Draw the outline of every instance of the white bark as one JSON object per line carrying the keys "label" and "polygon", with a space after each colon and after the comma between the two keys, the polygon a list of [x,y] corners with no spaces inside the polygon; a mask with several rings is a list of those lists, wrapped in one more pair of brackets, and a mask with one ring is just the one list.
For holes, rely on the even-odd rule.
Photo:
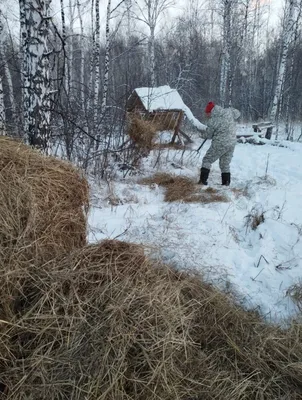
{"label": "white bark", "polygon": [[108,0],[107,8],[106,27],[106,40],[105,61],[104,71],[103,86],[103,90],[102,101],[101,105],[102,115],[104,116],[106,112],[107,103],[108,91],[109,71],[110,67],[110,49],[111,45],[110,38],[110,27],[111,5],[111,0]]}
{"label": "white bark", "polygon": [[66,47],[66,28],[65,9],[64,0],[60,0],[61,14],[62,33],[62,37],[64,49],[64,55],[63,53],[64,58],[63,62],[64,80],[64,85],[66,93],[70,92],[69,91],[69,82],[68,75],[69,77],[68,64],[66,58],[66,53],[65,55]]}
{"label": "white bark", "polygon": [[5,133],[5,112],[4,97],[3,86],[2,82],[2,78],[0,75],[0,135],[4,135]]}
{"label": "white bark", "polygon": [[157,83],[157,79],[155,69],[156,65],[155,52],[155,31],[160,18],[163,13],[170,7],[175,4],[175,0],[141,0],[143,1],[133,0],[137,10],[134,14],[135,18],[140,21],[144,23],[148,26],[149,30],[148,45],[148,66],[150,86],[154,87]]}
{"label": "white bark", "polygon": [[[290,66],[288,68],[288,76],[289,84],[287,88],[287,92],[291,90],[293,86],[294,74],[293,75],[294,70],[295,54],[297,47],[297,45],[299,34],[300,23],[302,11],[302,0],[300,0],[300,4],[298,9],[298,13],[294,24],[294,29],[293,48],[290,62]],[[293,140],[293,129],[290,129],[290,111],[291,98],[290,94],[288,94],[286,99],[285,112],[285,122],[286,120],[285,129],[285,134],[287,138],[287,140]]]}
{"label": "white bark", "polygon": [[98,129],[99,115],[99,98],[100,76],[100,19],[99,4],[99,0],[95,0],[95,13],[96,17],[95,22],[95,40],[94,45],[95,43],[94,50],[94,65],[95,69],[94,82],[94,105],[93,109],[94,113],[94,129],[96,134]]}
{"label": "white bark", "polygon": [[25,140],[30,144],[40,148],[45,151],[48,150],[50,135],[50,124],[49,95],[50,89],[48,49],[47,47],[48,31],[49,9],[51,0],[31,0],[30,2],[25,0],[19,0],[20,8],[20,13],[23,63],[22,64],[23,86],[23,104],[24,126]]}
{"label": "white bark", "polygon": [[[223,108],[226,102],[226,97],[228,82],[228,78],[230,70],[230,56],[231,42],[230,44],[231,39],[230,34],[231,36],[231,16],[232,0],[224,0],[223,3],[223,45],[221,59],[220,84],[219,95],[220,93],[220,103]],[[228,89],[231,90],[231,88]]]}
{"label": "white bark", "polygon": [[281,96],[282,88],[285,76],[287,59],[289,47],[291,41],[293,36],[295,23],[294,22],[294,16],[295,4],[294,0],[287,0],[285,11],[284,23],[283,27],[281,49],[280,60],[277,72],[276,82],[273,100],[272,103],[270,115],[270,119],[274,122],[277,120],[277,116],[279,103]]}
{"label": "white bark", "polygon": [[150,26],[150,35],[148,41],[148,48],[149,58],[148,63],[149,61],[150,77],[150,85],[151,87],[155,87],[156,85],[155,66],[155,26]]}
{"label": "white bark", "polygon": [[89,76],[88,93],[88,103],[87,101],[88,106],[88,110],[90,110],[91,106],[93,107],[93,89],[92,91],[94,77],[95,71],[95,42],[94,21],[94,0],[92,0],[91,11],[91,23],[92,33],[91,31],[92,37],[92,51],[90,61],[90,72]]}
{"label": "white bark", "polygon": [[[4,28],[4,24],[3,17],[0,9],[0,59],[3,60],[3,65],[4,79],[6,80],[7,84],[8,92],[8,96],[10,104],[11,109],[14,119],[16,119],[16,107],[14,95],[13,88],[12,76],[7,62],[5,59],[5,48],[4,48],[6,36]],[[15,126],[13,130],[16,134],[17,130],[17,126]]]}
{"label": "white bark", "polygon": [[72,0],[69,0],[69,21],[70,19],[69,28],[69,36],[67,41],[68,45],[67,47],[68,49],[68,71],[69,87],[69,91],[70,95],[74,95],[74,6],[72,2]]}
{"label": "white bark", "polygon": [[80,25],[80,50],[81,54],[80,59],[80,95],[81,107],[84,107],[85,98],[84,93],[84,65],[85,61],[84,42],[84,35],[83,22],[79,0],[77,0],[77,7]]}
{"label": "white bark", "polygon": [[98,141],[96,143],[96,149],[98,149],[100,144],[100,140],[102,136],[106,136],[107,121],[106,120],[107,99],[108,95],[109,72],[110,66],[110,52],[111,42],[110,29],[111,7],[111,0],[108,0],[107,6],[106,23],[106,40],[105,57],[105,61],[103,79],[103,86],[101,106],[101,111],[100,122],[97,137]]}

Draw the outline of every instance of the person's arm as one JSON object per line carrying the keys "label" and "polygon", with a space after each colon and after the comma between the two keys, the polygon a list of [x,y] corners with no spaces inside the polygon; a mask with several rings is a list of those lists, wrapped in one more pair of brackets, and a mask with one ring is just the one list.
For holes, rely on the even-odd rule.
{"label": "person's arm", "polygon": [[200,137],[204,139],[212,139],[213,137],[214,131],[212,126],[210,125],[209,125],[206,130],[202,131],[200,131]]}

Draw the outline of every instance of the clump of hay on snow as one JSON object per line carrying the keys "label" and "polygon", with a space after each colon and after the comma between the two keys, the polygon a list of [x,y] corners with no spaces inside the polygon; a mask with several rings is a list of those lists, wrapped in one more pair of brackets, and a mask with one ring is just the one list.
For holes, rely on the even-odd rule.
{"label": "clump of hay on snow", "polygon": [[208,188],[203,191],[201,186],[196,184],[194,180],[188,177],[182,176],[173,175],[166,173],[157,173],[152,176],[141,180],[140,183],[147,185],[155,183],[160,186],[165,187],[165,201],[168,202],[180,201],[188,203],[197,202],[206,204],[216,202],[227,202],[230,200],[223,194],[219,193],[217,189],[213,188]]}

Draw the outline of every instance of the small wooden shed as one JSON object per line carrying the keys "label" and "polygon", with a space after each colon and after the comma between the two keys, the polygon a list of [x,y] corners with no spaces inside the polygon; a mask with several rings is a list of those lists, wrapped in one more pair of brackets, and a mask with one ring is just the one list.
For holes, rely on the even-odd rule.
{"label": "small wooden shed", "polygon": [[127,101],[127,111],[128,117],[139,116],[143,119],[154,122],[155,125],[161,130],[169,130],[174,132],[171,143],[174,143],[178,136],[180,143],[184,140],[188,142],[192,142],[191,138],[180,128],[185,117],[198,129],[203,129],[206,127],[198,121],[193,115],[189,108],[185,104],[182,99],[177,90],[166,85],[155,88],[149,88],[145,87],[135,89]]}

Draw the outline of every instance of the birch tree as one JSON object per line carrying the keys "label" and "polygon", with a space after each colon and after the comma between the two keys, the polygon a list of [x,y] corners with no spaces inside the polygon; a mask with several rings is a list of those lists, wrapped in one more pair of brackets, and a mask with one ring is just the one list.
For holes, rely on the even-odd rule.
{"label": "birch tree", "polygon": [[155,49],[155,32],[161,16],[164,12],[175,4],[175,0],[141,0],[143,1],[133,0],[136,7],[134,14],[136,19],[142,22],[147,26],[149,30],[148,41],[148,61],[149,81],[149,85],[154,88],[157,84],[156,70]]}
{"label": "birch tree", "polygon": [[[5,52],[5,41],[7,36],[5,31],[4,24],[4,17],[0,8],[0,60],[2,60],[3,66],[3,76],[4,78],[7,83],[8,97],[10,104],[10,106],[14,120],[16,120],[16,107],[14,95],[12,75],[7,62]],[[16,133],[17,129],[17,123],[13,128],[13,133]],[[3,108],[4,115],[6,119],[6,116],[5,109]],[[3,83],[2,85],[3,98],[4,100]],[[4,104],[3,102],[3,106],[4,108]]]}
{"label": "birch tree", "polygon": [[295,4],[295,0],[286,0],[285,11],[283,26],[281,37],[281,44],[280,59],[277,71],[276,81],[270,114],[270,118],[272,122],[276,122],[278,112],[278,108],[282,92],[282,88],[284,81],[286,69],[286,65],[288,56],[289,47],[293,37],[295,24],[294,19]]}
{"label": "birch tree", "polygon": [[31,145],[38,147],[44,151],[48,151],[50,135],[50,105],[49,100],[50,88],[49,65],[49,54],[47,45],[49,18],[49,9],[51,0],[19,0],[20,12],[22,56],[23,60],[22,64],[23,102],[24,130],[25,140]]}
{"label": "birch tree", "polygon": [[[5,108],[4,99],[3,82],[1,74],[0,75],[0,135],[4,133],[5,131]],[[0,59],[4,60],[4,54],[2,51],[2,47],[4,32],[4,26],[3,26],[1,10],[0,11]]]}
{"label": "birch tree", "polygon": [[65,9],[64,0],[60,0],[61,17],[62,31],[62,45],[64,49],[63,56],[63,75],[64,85],[66,93],[70,92],[69,91],[69,80],[68,78],[69,74],[67,62],[65,52],[66,40],[67,36],[66,31],[66,24]]}
{"label": "birch tree", "polygon": [[2,77],[0,74],[0,135],[3,135],[5,132],[6,131],[5,126],[5,111],[4,98],[3,85],[2,81]]}
{"label": "birch tree", "polygon": [[77,8],[80,26],[80,77],[79,81],[80,89],[80,96],[81,106],[83,109],[85,101],[84,88],[84,65],[85,61],[84,42],[84,35],[83,20],[81,12],[80,0],[77,0]]}
{"label": "birch tree", "polygon": [[99,107],[99,99],[100,77],[100,15],[99,0],[95,0],[95,30],[94,47],[93,51],[94,67],[94,98],[93,109],[94,115],[93,119],[94,123],[94,134],[96,138],[97,133],[99,118],[98,119],[99,112],[98,105]]}
{"label": "birch tree", "polygon": [[231,12],[232,8],[233,0],[223,0],[222,7],[223,5],[223,26],[222,47],[221,60],[220,81],[219,94],[221,107],[224,107],[226,102],[226,94],[228,79],[230,68],[230,62],[231,40]]}
{"label": "birch tree", "polygon": [[302,9],[302,0],[300,0],[297,15],[295,19],[294,35],[291,56],[287,74],[288,78],[287,95],[285,105],[285,134],[288,140],[293,140],[293,129],[290,129],[291,109],[291,105],[292,95],[291,91],[293,87],[294,77],[294,71],[295,57],[297,49],[301,17]]}
{"label": "birch tree", "polygon": [[111,0],[108,0],[107,8],[106,27],[106,37],[105,58],[104,72],[103,85],[103,90],[101,108],[102,112],[102,116],[103,118],[106,112],[107,102],[108,89],[109,71],[110,65],[109,67],[110,59],[110,47],[111,43],[110,38],[110,28],[111,6]]}
{"label": "birch tree", "polygon": [[[101,109],[101,120],[103,121],[105,117],[107,105],[108,93],[109,80],[110,64],[110,59],[111,45],[113,33],[111,33],[110,21],[114,16],[114,12],[120,7],[123,2],[123,0],[119,2],[117,6],[113,10],[111,7],[112,1],[108,0],[107,6],[106,21],[105,45],[105,59],[104,66],[102,94]],[[119,30],[117,26],[116,31]],[[127,13],[127,8],[126,11]]]}
{"label": "birch tree", "polygon": [[[113,39],[114,33],[111,32],[111,28],[110,23],[111,19],[115,17],[114,13],[115,13],[124,2],[124,0],[121,0],[112,10],[112,1],[108,0],[107,4],[106,21],[105,44],[105,56],[103,78],[102,93],[101,108],[101,112],[95,107],[95,122],[101,121],[98,125],[99,131],[97,137],[98,141],[97,142],[96,148],[98,148],[100,141],[102,135],[107,137],[107,129],[108,127],[107,114],[108,116],[107,109],[108,91],[109,83],[110,61],[111,43]],[[123,14],[114,32],[117,33],[121,22],[123,18],[124,14]],[[125,13],[127,13],[127,3],[126,8]],[[100,114],[99,120],[97,119],[99,114]]]}
{"label": "birch tree", "polygon": [[94,0],[91,0],[91,11],[90,15],[91,33],[91,46],[92,50],[90,58],[90,69],[88,87],[88,105],[87,107],[89,111],[91,107],[93,100],[93,91],[92,91],[94,75],[95,67],[95,40],[94,19]]}
{"label": "birch tree", "polygon": [[72,0],[69,0],[69,32],[67,44],[68,44],[68,67],[69,87],[69,91],[70,95],[74,95],[74,41],[74,29],[75,9],[75,5],[74,5]]}

